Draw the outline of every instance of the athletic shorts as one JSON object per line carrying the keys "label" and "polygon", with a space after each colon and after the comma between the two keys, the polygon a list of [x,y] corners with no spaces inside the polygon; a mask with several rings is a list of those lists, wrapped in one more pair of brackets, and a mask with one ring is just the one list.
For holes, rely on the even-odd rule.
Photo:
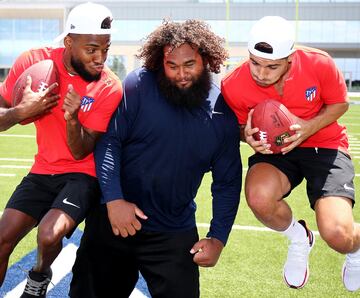
{"label": "athletic shorts", "polygon": [[[306,188],[311,208],[314,208],[316,200],[322,197],[334,196],[350,198],[354,206],[355,201],[354,178],[354,168],[350,156],[343,152],[335,149],[315,148],[299,148],[299,147],[284,155],[280,154],[274,154],[268,155],[257,153],[249,157],[249,168],[257,163],[263,162],[271,164],[284,173],[287,177],[291,185],[291,190],[301,183],[304,177],[307,181]],[[285,197],[289,195],[291,191]]]}
{"label": "athletic shorts", "polygon": [[74,298],[97,298],[101,297],[114,298],[128,298],[133,290],[138,280],[140,271],[146,282],[152,298],[163,298],[167,297],[176,298],[199,298],[199,271],[198,266],[193,260],[193,256],[189,251],[199,238],[196,227],[190,230],[173,232],[156,232],[139,230],[134,236],[123,237],[114,235],[108,219],[106,205],[102,205],[98,208],[93,208],[87,218],[84,232],[74,265],[72,270],[73,276],[71,283],[69,297]]}
{"label": "athletic shorts", "polygon": [[67,214],[78,224],[83,221],[93,203],[99,203],[100,191],[98,183],[96,178],[86,174],[80,173],[72,173],[48,175],[28,173],[17,187],[7,203],[6,208],[12,208],[23,212],[34,218],[39,223],[44,216],[50,209],[54,208],[62,210]]}

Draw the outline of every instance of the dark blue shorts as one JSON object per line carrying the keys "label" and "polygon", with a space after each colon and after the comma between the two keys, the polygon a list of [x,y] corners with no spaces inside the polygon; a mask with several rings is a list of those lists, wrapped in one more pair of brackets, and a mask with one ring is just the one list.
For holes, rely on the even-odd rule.
{"label": "dark blue shorts", "polygon": [[49,175],[37,174],[28,173],[17,187],[7,203],[6,208],[12,208],[23,212],[34,218],[39,223],[45,214],[52,208],[56,208],[62,210],[67,214],[78,224],[83,221],[89,210],[91,205],[96,202],[99,203],[100,191],[98,183],[96,178],[86,174],[80,173],[73,173]]}
{"label": "dark blue shorts", "polygon": [[[289,179],[291,186],[291,190],[301,183],[305,177],[307,183],[306,185],[308,198],[312,208],[314,209],[316,200],[322,197],[333,196],[345,197],[351,199],[355,204],[354,177],[354,168],[351,159],[348,155],[341,151],[333,149],[317,148],[296,148],[285,155],[279,154],[274,154],[268,155],[257,153],[249,157],[249,168],[254,164],[262,162],[270,163],[284,173]],[[289,195],[290,192],[284,196]]]}

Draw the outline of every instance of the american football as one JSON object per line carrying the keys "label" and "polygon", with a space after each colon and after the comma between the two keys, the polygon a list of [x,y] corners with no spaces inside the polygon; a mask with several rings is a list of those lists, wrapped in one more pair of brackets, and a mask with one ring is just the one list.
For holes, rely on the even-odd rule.
{"label": "american football", "polygon": [[[18,78],[16,82],[12,91],[12,105],[13,107],[19,104],[22,100],[24,90],[26,86],[26,80],[28,75],[30,75],[32,80],[31,88],[34,92],[38,92],[44,90],[49,87],[52,83],[58,82],[58,73],[55,65],[52,60],[46,59],[48,60],[43,60],[32,65],[23,72]],[[38,117],[29,118],[24,120],[19,124],[27,124],[36,120],[42,116],[36,116]],[[52,93],[57,93],[57,89],[56,91]]]}
{"label": "american football", "polygon": [[281,153],[281,148],[285,147],[284,139],[296,133],[288,128],[295,123],[295,117],[284,105],[277,101],[269,99],[262,102],[256,105],[252,117],[252,128],[259,128],[258,132],[254,134],[254,138],[259,141],[260,140],[267,139],[267,143],[271,145],[270,150],[274,153]]}

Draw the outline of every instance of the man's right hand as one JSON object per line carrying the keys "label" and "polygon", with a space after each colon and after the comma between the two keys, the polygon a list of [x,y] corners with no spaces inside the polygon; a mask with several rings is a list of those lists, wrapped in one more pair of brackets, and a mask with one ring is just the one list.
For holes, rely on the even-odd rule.
{"label": "man's right hand", "polygon": [[135,204],[128,202],[123,199],[119,199],[108,202],[107,205],[108,217],[114,234],[117,236],[121,235],[124,238],[130,235],[132,236],[136,234],[136,232],[140,230],[142,226],[140,222],[137,217],[138,217],[146,221],[147,217],[142,210],[138,208]]}
{"label": "man's right hand", "polygon": [[23,93],[23,98],[21,102],[14,108],[19,119],[23,120],[27,118],[33,117],[44,114],[49,113],[51,109],[57,105],[60,97],[58,94],[53,94],[52,91],[58,87],[58,83],[54,83],[47,88],[43,91],[37,92],[32,91],[31,86],[32,80],[30,76],[27,76],[26,86]]}
{"label": "man's right hand", "polygon": [[252,147],[255,152],[258,152],[264,154],[270,154],[274,153],[270,150],[270,145],[265,141],[264,140],[256,141],[253,136],[254,133],[258,132],[259,129],[255,127],[256,128],[251,128],[251,123],[252,115],[254,110],[253,109],[249,112],[246,125],[244,128],[244,132],[243,133],[245,141]]}

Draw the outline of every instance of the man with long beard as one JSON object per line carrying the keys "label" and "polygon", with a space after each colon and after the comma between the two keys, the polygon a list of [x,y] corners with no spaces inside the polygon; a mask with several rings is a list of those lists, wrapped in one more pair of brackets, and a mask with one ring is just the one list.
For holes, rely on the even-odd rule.
{"label": "man with long beard", "polygon": [[[29,117],[42,116],[35,122],[38,147],[38,152],[29,174],[24,178],[11,197],[0,220],[0,286],[4,280],[10,254],[21,239],[33,228],[38,225],[38,251],[37,262],[28,274],[28,280],[22,297],[45,297],[47,288],[52,276],[51,265],[61,250],[63,237],[70,237],[74,229],[85,217],[91,205],[97,201],[100,195],[96,177],[94,160],[92,152],[99,135],[105,131],[112,114],[118,105],[122,95],[121,81],[104,65],[110,44],[110,37],[112,16],[110,11],[104,6],[92,3],[77,5],[69,14],[65,31],[58,39],[64,38],[64,47],[32,49],[22,54],[15,62],[0,89],[0,128],[4,130]],[[11,91],[19,75],[32,64],[50,58],[56,66],[59,76],[59,95],[53,95],[54,85],[44,92],[35,93],[30,90],[31,79],[28,80],[22,102],[17,106],[11,108]]]}
{"label": "man with long beard", "polygon": [[[102,206],[91,213],[86,221],[86,226],[73,270],[70,297],[129,297],[138,279],[139,270],[145,279],[152,297],[199,297],[199,266],[209,267],[215,265],[227,240],[237,212],[240,196],[242,171],[239,147],[239,129],[234,115],[224,101],[219,90],[211,81],[210,72],[218,72],[227,55],[222,45],[222,39],[215,35],[203,21],[188,20],[182,23],[165,22],[149,36],[138,57],[144,59],[144,67],[129,74],[125,80],[123,100],[113,116],[107,133],[100,139],[95,151],[96,167],[102,193]],[[195,219],[196,205],[194,199],[205,173],[212,171],[213,218],[206,238],[199,240]]]}

